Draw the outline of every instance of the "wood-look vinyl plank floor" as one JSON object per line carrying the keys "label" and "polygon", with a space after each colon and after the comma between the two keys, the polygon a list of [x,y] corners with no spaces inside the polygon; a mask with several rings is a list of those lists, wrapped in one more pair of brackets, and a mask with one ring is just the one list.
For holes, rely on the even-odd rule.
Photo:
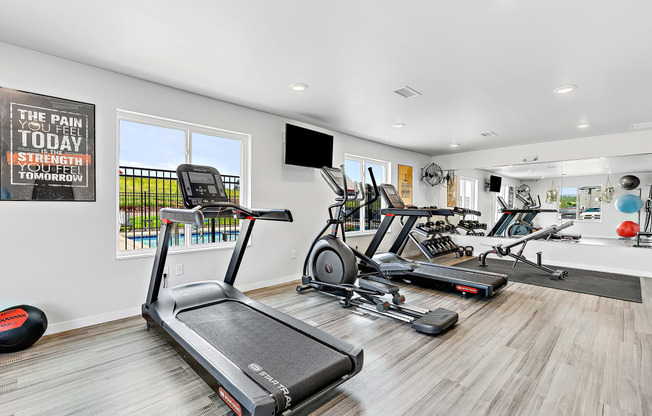
{"label": "wood-look vinyl plank floor", "polygon": [[[457,295],[399,283],[409,303],[431,308],[443,307],[457,311],[461,317],[456,327],[440,337],[431,337],[414,332],[408,325],[354,309],[342,309],[335,298],[312,292],[296,294],[294,283],[248,292],[249,296],[365,349],[364,371],[331,393],[312,414],[333,416],[356,415],[551,415],[652,416],[652,279],[642,278],[643,304],[639,304],[512,282],[492,300],[464,299]],[[143,318],[135,317],[46,337],[24,352],[0,356],[0,415],[182,415],[203,416],[228,414],[229,409],[158,335],[145,329]]]}

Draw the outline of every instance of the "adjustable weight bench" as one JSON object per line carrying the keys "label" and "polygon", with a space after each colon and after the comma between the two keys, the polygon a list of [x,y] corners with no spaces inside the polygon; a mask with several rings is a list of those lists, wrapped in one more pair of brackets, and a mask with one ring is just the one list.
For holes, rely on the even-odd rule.
{"label": "adjustable weight bench", "polygon": [[[492,245],[492,249],[479,255],[480,266],[487,267],[486,258],[488,254],[495,254],[499,257],[508,256],[515,259],[513,266],[515,268],[519,261],[542,270],[550,274],[551,280],[560,280],[565,278],[568,273],[566,270],[554,270],[546,266],[542,265],[542,253],[537,251],[537,262],[535,263],[527,259],[523,254],[525,248],[528,242],[534,240],[548,240],[555,234],[573,225],[572,221],[559,225],[553,225],[522,237],[507,244],[500,244]],[[522,245],[516,254],[512,253],[511,249],[519,245]]]}

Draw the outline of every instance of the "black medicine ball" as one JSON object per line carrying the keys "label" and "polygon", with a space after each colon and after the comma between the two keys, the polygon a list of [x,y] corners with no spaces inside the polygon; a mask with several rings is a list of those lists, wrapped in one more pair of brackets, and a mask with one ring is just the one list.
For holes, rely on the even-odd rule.
{"label": "black medicine ball", "polygon": [[632,190],[637,188],[640,184],[640,180],[637,176],[633,175],[626,175],[622,177],[621,177],[619,181],[619,183],[620,187],[626,190]]}
{"label": "black medicine ball", "polygon": [[20,305],[0,311],[0,354],[19,351],[27,348],[34,344],[45,332],[47,328],[47,318],[43,311],[35,307],[27,305]]}

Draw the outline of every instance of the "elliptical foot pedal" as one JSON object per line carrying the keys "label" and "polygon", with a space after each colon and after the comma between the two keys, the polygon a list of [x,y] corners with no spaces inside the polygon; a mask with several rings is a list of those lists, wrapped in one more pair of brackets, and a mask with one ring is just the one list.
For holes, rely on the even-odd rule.
{"label": "elliptical foot pedal", "polygon": [[419,332],[433,335],[443,333],[455,324],[458,320],[458,315],[456,312],[443,308],[439,308],[430,312],[412,322],[412,328]]}

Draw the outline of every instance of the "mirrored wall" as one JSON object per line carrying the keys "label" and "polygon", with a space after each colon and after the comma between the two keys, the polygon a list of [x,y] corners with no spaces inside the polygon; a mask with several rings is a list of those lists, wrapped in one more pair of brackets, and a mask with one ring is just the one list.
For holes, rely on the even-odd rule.
{"label": "mirrored wall", "polygon": [[[648,212],[652,197],[652,154],[627,156],[487,167],[455,171],[456,178],[455,197],[448,191],[447,206],[455,200],[455,205],[480,211],[482,215],[478,218],[471,218],[487,224],[485,234],[515,238],[546,226],[573,221],[574,225],[563,232],[569,235],[564,241],[582,244],[636,246],[637,242],[636,232],[652,231],[652,221]],[[652,239],[640,234],[640,246],[652,246]],[[492,175],[494,188],[490,190]]]}

